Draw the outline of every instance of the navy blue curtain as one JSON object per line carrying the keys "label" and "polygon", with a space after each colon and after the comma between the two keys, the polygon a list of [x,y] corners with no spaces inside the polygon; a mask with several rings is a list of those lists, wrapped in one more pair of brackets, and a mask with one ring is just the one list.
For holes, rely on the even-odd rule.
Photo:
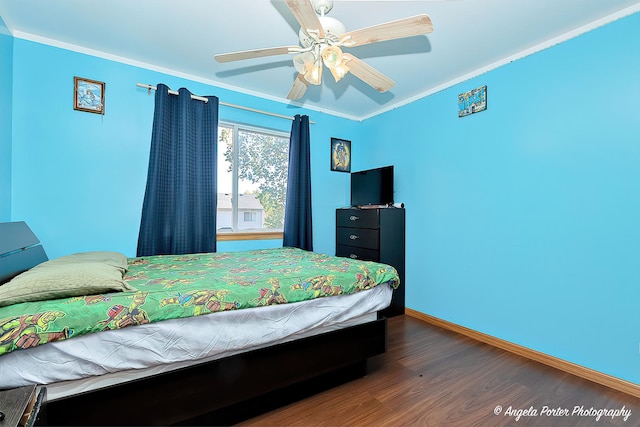
{"label": "navy blue curtain", "polygon": [[137,251],[138,256],[216,252],[217,162],[218,97],[208,96],[208,102],[192,99],[188,89],[180,88],[178,96],[169,94],[167,85],[158,84],[155,96],[155,106],[147,184],[144,199]]}
{"label": "navy blue curtain", "polygon": [[309,120],[308,116],[295,115],[293,122],[290,137],[287,188],[283,238],[283,247],[295,247],[309,251],[313,251],[312,226],[311,181],[310,154],[310,143]]}

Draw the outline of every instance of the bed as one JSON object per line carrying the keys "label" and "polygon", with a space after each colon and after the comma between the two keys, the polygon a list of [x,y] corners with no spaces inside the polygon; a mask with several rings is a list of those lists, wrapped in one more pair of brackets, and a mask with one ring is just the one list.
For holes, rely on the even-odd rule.
{"label": "bed", "polygon": [[[386,319],[376,313],[390,305],[392,290],[398,285],[398,273],[388,265],[323,255],[292,248],[223,253],[128,258],[113,252],[86,252],[48,260],[42,245],[24,222],[0,223],[0,390],[38,383],[47,394],[46,422],[56,425],[210,425],[231,424],[325,388],[365,375],[368,359],[386,351]],[[42,290],[25,279],[41,280],[57,283]],[[85,275],[98,275],[87,290]],[[75,288],[75,275],[82,273],[82,284]],[[65,290],[56,288],[61,276]]]}

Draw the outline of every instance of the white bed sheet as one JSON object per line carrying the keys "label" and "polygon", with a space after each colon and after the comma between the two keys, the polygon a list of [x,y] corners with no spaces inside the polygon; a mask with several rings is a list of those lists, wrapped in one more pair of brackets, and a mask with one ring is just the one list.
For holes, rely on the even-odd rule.
{"label": "white bed sheet", "polygon": [[48,400],[54,400],[79,393],[235,354],[374,320],[377,312],[390,305],[392,289],[387,284],[354,294],[320,298],[304,302],[222,312],[182,319],[176,319],[86,335],[67,340],[50,343],[29,349],[15,351],[0,357],[0,389],[17,387],[33,383],[47,385]]}

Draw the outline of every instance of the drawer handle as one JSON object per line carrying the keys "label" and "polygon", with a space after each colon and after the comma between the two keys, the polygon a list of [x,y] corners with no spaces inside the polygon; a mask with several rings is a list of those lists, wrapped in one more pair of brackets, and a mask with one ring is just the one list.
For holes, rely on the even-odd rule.
{"label": "drawer handle", "polygon": [[355,215],[351,215],[349,219],[352,221],[356,221],[359,220],[359,217]]}
{"label": "drawer handle", "polygon": [[351,235],[348,237],[352,240],[356,240],[359,239],[359,236],[357,235],[351,234],[353,235]]}
{"label": "drawer handle", "polygon": [[355,254],[350,254],[349,258],[350,257],[352,259],[359,259],[359,256]]}

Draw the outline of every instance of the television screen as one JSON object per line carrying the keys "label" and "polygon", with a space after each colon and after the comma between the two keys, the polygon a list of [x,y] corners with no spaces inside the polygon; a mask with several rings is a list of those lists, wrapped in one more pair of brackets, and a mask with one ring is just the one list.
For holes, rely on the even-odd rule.
{"label": "television screen", "polygon": [[394,200],[393,194],[394,190],[394,174],[393,165],[383,167],[355,172],[351,173],[351,206],[380,205],[386,205],[393,204]]}

